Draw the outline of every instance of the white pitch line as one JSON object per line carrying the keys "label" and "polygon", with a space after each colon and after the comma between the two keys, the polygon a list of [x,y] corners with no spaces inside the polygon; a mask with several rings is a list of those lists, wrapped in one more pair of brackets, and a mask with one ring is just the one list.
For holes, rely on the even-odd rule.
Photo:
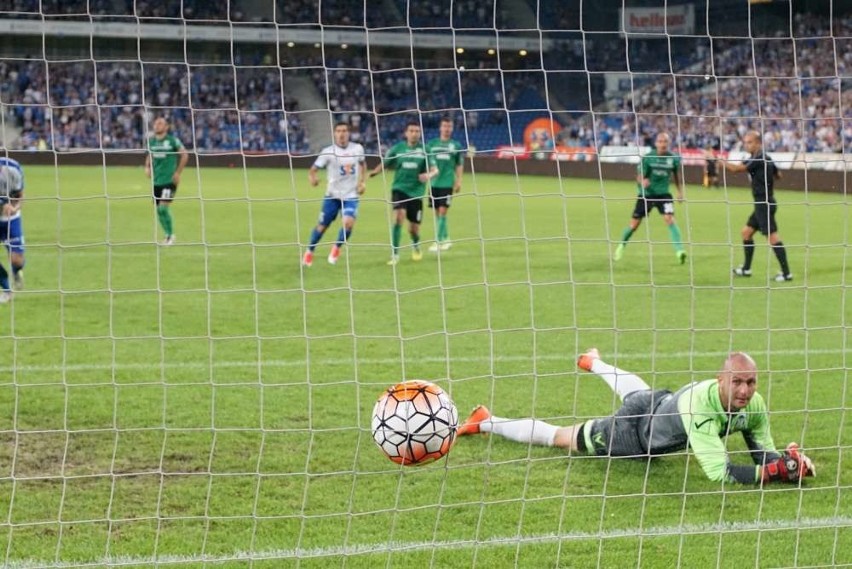
{"label": "white pitch line", "polygon": [[[239,368],[284,368],[305,367],[309,361],[311,365],[392,365],[400,363],[401,358],[319,358],[308,360],[299,357],[298,359],[266,359],[259,361],[241,360],[187,361],[152,363],[147,362],[104,364],[40,364],[13,366],[8,365],[0,366],[0,373],[62,372],[114,370],[118,371],[133,370],[186,369],[197,370]],[[505,363],[535,361],[565,361],[573,367],[574,355],[543,354],[534,355],[454,356],[449,358],[436,356],[410,357],[405,358],[406,364],[421,363],[444,363],[449,359],[451,363],[480,363],[484,362]],[[799,355],[834,355],[852,353],[852,349],[831,348],[819,349],[749,350],[752,355],[794,356]],[[688,357],[700,358],[709,357],[726,357],[729,351],[706,351],[696,352],[680,351],[654,355],[654,359],[661,360]],[[648,353],[622,353],[617,358],[648,358]]]}
{"label": "white pitch line", "polygon": [[852,526],[852,517],[846,516],[772,520],[757,520],[749,522],[728,522],[640,528],[629,528],[606,530],[599,532],[576,532],[537,534],[522,536],[495,536],[478,540],[454,540],[360,544],[302,549],[288,549],[266,550],[252,552],[238,551],[226,556],[206,555],[169,555],[145,557],[105,557],[91,561],[63,562],[40,560],[8,560],[4,566],[8,569],[67,569],[110,566],[165,565],[195,563],[221,563],[229,561],[315,559],[343,556],[398,554],[421,551],[444,550],[486,549],[492,547],[502,547],[556,543],[564,541],[598,540],[612,538],[629,538],[710,534],[802,529],[834,529]]}

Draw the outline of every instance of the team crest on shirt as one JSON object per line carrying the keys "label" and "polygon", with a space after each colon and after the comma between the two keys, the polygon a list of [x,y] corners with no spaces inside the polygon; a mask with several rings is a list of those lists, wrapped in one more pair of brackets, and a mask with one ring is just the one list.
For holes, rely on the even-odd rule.
{"label": "team crest on shirt", "polygon": [[732,425],[734,430],[744,430],[747,425],[747,417],[745,413],[738,413],[733,419]]}

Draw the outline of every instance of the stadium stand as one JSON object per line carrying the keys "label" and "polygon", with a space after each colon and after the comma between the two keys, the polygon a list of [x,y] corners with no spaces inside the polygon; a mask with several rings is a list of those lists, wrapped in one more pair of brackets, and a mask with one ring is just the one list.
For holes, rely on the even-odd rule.
{"label": "stadium stand", "polygon": [[836,41],[827,37],[831,31],[820,25],[820,20],[807,14],[795,18],[794,40],[774,37],[738,40],[720,40],[714,47],[712,66],[706,70],[710,79],[703,78],[704,70],[677,76],[675,82],[670,75],[636,91],[633,97],[623,97],[614,110],[622,116],[609,121],[608,130],[619,129],[623,138],[636,131],[641,142],[646,142],[661,129],[677,133],[677,144],[689,148],[718,145],[726,149],[732,148],[747,129],[766,131],[765,148],[771,151],[848,152],[852,141],[852,129],[842,120],[852,117],[850,92],[847,85],[852,62],[849,49],[852,32],[852,18],[836,19],[834,34],[848,39]]}
{"label": "stadium stand", "polygon": [[306,135],[300,124],[296,100],[281,97],[281,77],[277,68],[238,67],[236,78],[229,68],[213,66],[183,66],[147,63],[143,66],[123,62],[99,63],[96,70],[92,62],[52,63],[0,60],[0,73],[7,78],[2,87],[3,99],[9,102],[17,125],[21,128],[21,147],[26,148],[70,149],[75,148],[131,149],[143,147],[146,113],[167,115],[173,123],[173,129],[188,147],[201,151],[227,151],[238,150],[253,151],[302,153],[307,151]]}
{"label": "stadium stand", "polygon": [[[449,67],[427,69],[389,60],[372,68],[360,54],[338,59],[302,58],[297,64],[312,80],[335,115],[356,124],[359,139],[373,153],[399,137],[407,120],[421,120],[427,136],[433,136],[440,116],[448,113],[458,120],[457,136],[481,152],[520,142],[524,127],[533,118],[554,116],[563,127],[559,142],[569,146],[647,144],[658,130],[672,131],[677,146],[734,148],[745,128],[764,129],[767,134],[765,145],[769,151],[852,152],[852,95],[849,86],[852,63],[852,17],[834,19],[834,30],[825,29],[825,20],[805,13],[794,16],[793,38],[769,37],[716,39],[676,37],[667,39],[625,38],[606,32],[582,35],[569,29],[579,26],[579,15],[570,8],[529,1],[538,18],[568,28],[551,35],[557,46],[542,55],[498,69],[484,65],[459,71]],[[22,148],[141,148],[146,117],[163,111],[187,145],[206,152],[239,150],[263,152],[308,152],[308,140],[295,99],[281,96],[282,75],[272,60],[258,58],[237,62],[236,72],[215,66],[124,63],[53,63],[18,60],[1,60],[2,94],[21,133]],[[5,16],[72,17],[83,14],[165,19],[180,17],[178,5],[155,3],[144,0],[42,2],[15,0],[4,4]],[[360,0],[323,1],[321,14],[315,2],[279,2],[278,24],[313,22],[338,26],[390,26],[399,16],[367,14]],[[415,27],[471,27],[494,28],[494,3],[447,2],[413,6],[408,13],[400,2],[395,3]],[[206,21],[228,20],[227,10],[215,3],[184,1],[183,16]],[[630,73],[629,84],[619,92],[604,91],[604,73]]]}
{"label": "stadium stand", "polygon": [[320,24],[326,26],[349,26],[373,28],[378,28],[402,25],[399,15],[380,9],[367,9],[364,0],[325,0],[319,3],[314,0],[277,0],[276,5],[275,19],[278,24],[293,25]]}
{"label": "stadium stand", "polygon": [[495,0],[489,0],[480,1],[474,0],[463,0],[459,1],[441,0],[433,2],[406,2],[402,0],[397,0],[396,4],[401,14],[406,15],[410,26],[414,28],[443,28],[468,29],[492,29],[501,27],[504,21],[501,10],[497,7],[495,15]]}
{"label": "stadium stand", "polygon": [[121,21],[127,18],[137,18],[171,20],[175,23],[181,23],[181,18],[203,21],[207,23],[230,20],[237,21],[242,20],[242,12],[233,7],[229,13],[227,2],[207,2],[200,0],[183,0],[183,2],[156,2],[148,0],[40,0],[8,0],[2,4],[1,14],[5,17],[30,18],[53,17],[88,19],[90,16],[97,20]]}
{"label": "stadium stand", "polygon": [[[359,140],[371,152],[377,152],[379,140],[384,147],[398,140],[408,120],[421,120],[427,137],[436,136],[440,117],[447,115],[457,118],[460,140],[466,135],[467,143],[482,152],[493,151],[509,142],[522,140],[523,129],[532,118],[548,116],[547,105],[539,91],[529,87],[529,72],[503,73],[496,70],[431,70],[415,73],[410,70],[388,68],[372,72],[335,69],[329,70],[327,82],[322,71],[313,75],[319,90],[329,89],[329,104],[338,119],[350,121],[360,127]],[[374,120],[369,110],[374,108],[377,112]]]}

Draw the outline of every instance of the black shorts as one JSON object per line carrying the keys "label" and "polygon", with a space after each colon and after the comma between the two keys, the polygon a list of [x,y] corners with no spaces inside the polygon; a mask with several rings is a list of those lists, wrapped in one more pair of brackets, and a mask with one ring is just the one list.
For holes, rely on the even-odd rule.
{"label": "black shorts", "polygon": [[599,456],[647,456],[648,452],[643,441],[647,441],[647,436],[643,436],[639,431],[647,424],[646,420],[666,396],[672,393],[668,390],[644,390],[629,394],[614,415],[607,417],[590,421],[585,424],[585,428],[590,430],[590,436],[592,443],[592,448],[588,450]]}
{"label": "black shorts", "polygon": [[674,200],[670,194],[648,197],[638,197],[632,216],[635,219],[641,219],[647,216],[648,213],[654,209],[657,209],[661,215],[669,214],[674,215]]}
{"label": "black shorts", "polygon": [[392,190],[392,205],[394,210],[404,209],[406,212],[406,219],[411,223],[421,223],[422,218],[423,202],[421,197],[412,197],[402,191],[396,190]]}
{"label": "black shorts", "polygon": [[771,234],[777,232],[778,228],[775,218],[775,214],[777,210],[777,204],[770,204],[764,203],[762,204],[756,204],[753,212],[746,222],[747,226],[757,231],[766,236]]}
{"label": "black shorts", "polygon": [[172,202],[177,191],[177,186],[173,183],[170,184],[162,185],[155,185],[153,188],[153,194],[155,203],[159,205],[160,202]]}
{"label": "black shorts", "polygon": [[451,204],[451,200],[453,193],[453,188],[444,188],[432,187],[429,202],[430,208],[434,208],[436,209],[442,207],[449,208]]}

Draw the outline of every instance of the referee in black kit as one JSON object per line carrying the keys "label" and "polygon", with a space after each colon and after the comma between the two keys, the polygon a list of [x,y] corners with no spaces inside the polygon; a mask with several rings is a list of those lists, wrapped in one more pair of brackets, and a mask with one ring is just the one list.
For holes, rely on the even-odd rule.
{"label": "referee in black kit", "polygon": [[739,165],[723,161],[726,170],[732,172],[748,172],[750,178],[754,202],[754,210],[741,231],[745,256],[744,263],[740,267],[733,269],[734,275],[741,277],[750,277],[752,273],[751,267],[755,247],[753,236],[757,230],[767,237],[782,270],[773,278],[777,283],[794,280],[789,268],[785,247],[777,231],[777,224],[775,218],[777,207],[774,195],[774,181],[780,178],[780,174],[772,159],[764,154],[761,136],[757,131],[748,131],[743,138],[744,147],[751,157]]}

